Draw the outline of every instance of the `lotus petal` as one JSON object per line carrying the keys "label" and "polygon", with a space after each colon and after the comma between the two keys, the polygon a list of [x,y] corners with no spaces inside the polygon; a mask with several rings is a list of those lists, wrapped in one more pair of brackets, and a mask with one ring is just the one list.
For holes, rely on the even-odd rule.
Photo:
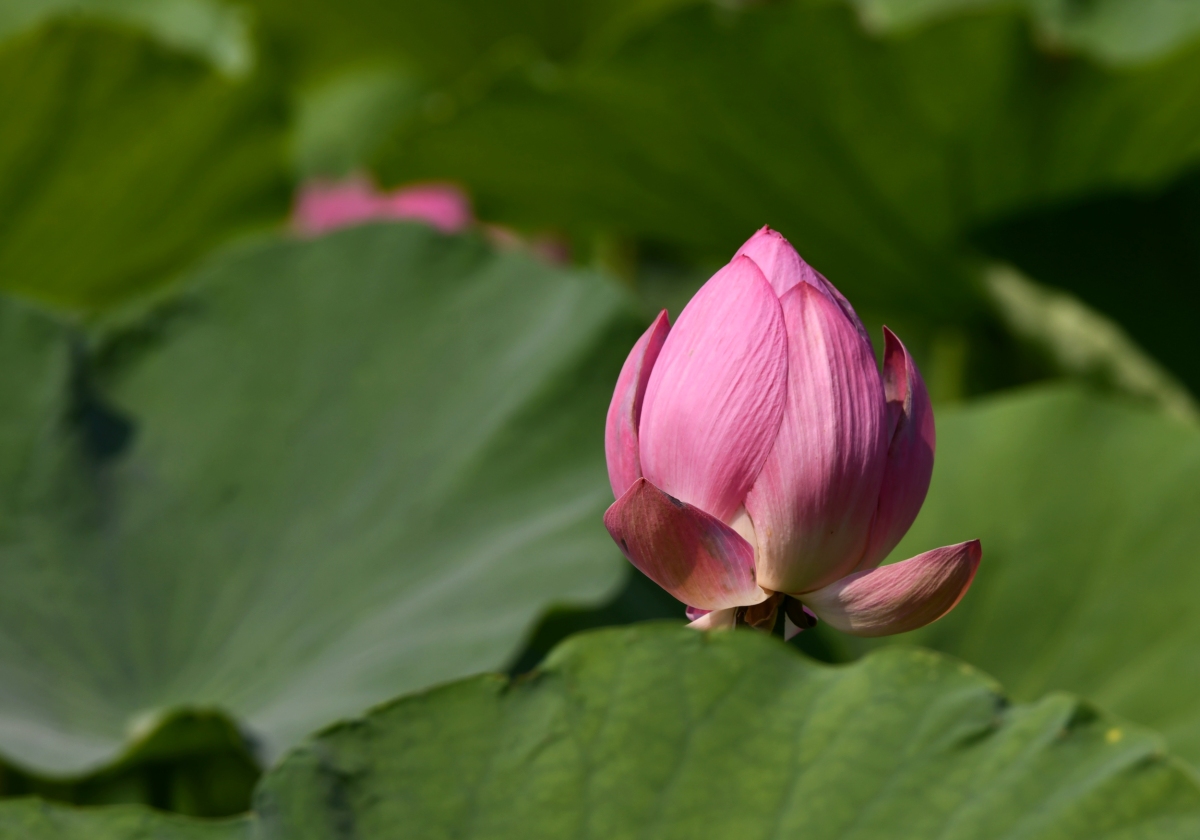
{"label": "lotus petal", "polygon": [[925,385],[909,353],[894,333],[885,327],[885,349],[883,376],[890,441],[881,492],[868,547],[858,568],[873,568],[883,561],[910,528],[924,501],[932,474],[936,441],[933,412]]}
{"label": "lotus petal", "polygon": [[800,596],[805,604],[823,621],[844,632],[863,637],[883,636],[915,630],[940,618],[955,606],[969,588],[981,559],[981,548],[978,539],[933,550],[899,563],[854,573],[823,588]]}
{"label": "lotus petal", "polygon": [[773,287],[777,295],[781,297],[800,283],[807,283],[820,291],[838,305],[842,312],[870,345],[869,336],[852,306],[836,287],[807,263],[785,237],[765,225],[758,231],[738,250],[737,255],[743,255],[753,259]]}
{"label": "lotus petal", "polygon": [[753,547],[730,527],[704,511],[670,496],[644,478],[640,478],[605,512],[605,526],[626,557],[640,570],[677,599],[700,609],[713,610],[759,603],[769,596],[756,583]]}
{"label": "lotus petal", "polygon": [[789,336],[787,405],[776,443],[745,503],[757,536],[759,584],[769,589],[787,592],[803,592],[829,584],[853,570],[863,555],[879,498],[887,445],[883,388],[872,351],[834,303],[810,285],[800,283],[781,299]]}
{"label": "lotus petal", "polygon": [[646,387],[651,373],[670,328],[667,312],[663,310],[634,346],[626,360],[619,375],[607,416],[605,435],[606,456],[610,482],[615,497],[620,498],[642,474],[638,449],[638,430]]}
{"label": "lotus petal", "polygon": [[666,339],[652,371],[646,391],[639,430],[642,475],[666,492],[728,523],[758,475],[779,431],[787,387],[787,344],[780,302],[762,273],[751,259],[739,256],[713,276],[684,308]]}

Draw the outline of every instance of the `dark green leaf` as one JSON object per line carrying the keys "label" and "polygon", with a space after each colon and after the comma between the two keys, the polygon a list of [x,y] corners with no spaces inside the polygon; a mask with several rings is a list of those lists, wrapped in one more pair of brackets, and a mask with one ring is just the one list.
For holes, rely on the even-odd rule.
{"label": "dark green leaf", "polygon": [[865,23],[873,29],[904,29],[941,16],[992,6],[1025,6],[1040,40],[1048,46],[1081,50],[1109,63],[1122,64],[1150,61],[1195,39],[1200,32],[1200,3],[1191,0],[1031,0],[1015,3],[1002,0],[849,0],[859,11]]}
{"label": "dark green leaf", "polygon": [[781,1],[722,15],[701,7],[684,9],[627,41],[614,53],[568,65],[552,78],[516,72],[483,95],[462,93],[420,124],[407,125],[380,161],[386,181],[436,177],[460,179],[476,194],[482,216],[530,228],[561,228],[585,244],[600,234],[631,238],[693,261],[724,262],[758,226],[768,223],[782,231],[861,308],[941,322],[967,319],[982,309],[964,233],[975,225],[1029,207],[1115,185],[1138,186],[1161,183],[1200,159],[1200,48],[1189,49],[1145,67],[1106,70],[1084,59],[1047,54],[1036,48],[1022,14],[991,12],[955,16],[901,36],[870,37],[850,10],[838,3]]}
{"label": "dark green leaf", "polygon": [[399,66],[426,80],[454,80],[491,73],[525,61],[562,61],[583,52],[597,52],[675,7],[698,4],[704,0],[578,0],[569,4],[550,0],[443,0],[433,3],[416,0],[345,0],[335,6],[320,0],[248,0],[261,28],[291,47],[303,76],[312,81],[345,69],[384,65]]}
{"label": "dark green leaf", "polygon": [[963,664],[920,650],[887,650],[849,667],[833,668],[815,663],[750,630],[708,636],[678,627],[645,626],[577,636],[553,653],[542,671],[512,684],[499,677],[476,677],[381,707],[365,718],[332,727],[290,756],[264,780],[255,802],[265,836],[296,838],[575,838],[803,837],[818,840],[969,838],[1189,838],[1200,829],[1200,789],[1185,767],[1164,755],[1158,738],[1062,694],[1010,708],[991,681]]}

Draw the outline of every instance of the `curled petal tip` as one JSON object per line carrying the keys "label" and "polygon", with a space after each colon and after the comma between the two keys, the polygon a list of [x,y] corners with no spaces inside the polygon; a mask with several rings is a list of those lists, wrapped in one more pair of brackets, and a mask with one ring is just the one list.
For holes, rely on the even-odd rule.
{"label": "curled petal tip", "polygon": [[702,510],[670,496],[644,478],[640,478],[604,513],[605,526],[626,557],[640,570],[677,599],[700,610],[717,610],[759,603],[768,597],[756,583],[753,547],[730,527]]}
{"label": "curled petal tip", "polygon": [[607,416],[605,434],[606,458],[610,481],[615,497],[620,498],[642,474],[639,452],[639,426],[647,383],[670,328],[667,312],[663,310],[635,344],[621,369]]}
{"label": "curled petal tip", "polygon": [[933,470],[935,443],[934,415],[926,387],[912,358],[903,344],[891,330],[884,326],[885,350],[882,377],[886,401],[888,448],[883,481],[868,547],[858,569],[873,568],[883,561],[912,525],[925,499]]}
{"label": "curled petal tip", "polygon": [[838,629],[853,635],[868,637],[891,635],[918,629],[944,616],[959,602],[971,584],[981,559],[981,547],[978,539],[933,550],[896,564],[854,573],[818,590],[800,596],[819,618]]}

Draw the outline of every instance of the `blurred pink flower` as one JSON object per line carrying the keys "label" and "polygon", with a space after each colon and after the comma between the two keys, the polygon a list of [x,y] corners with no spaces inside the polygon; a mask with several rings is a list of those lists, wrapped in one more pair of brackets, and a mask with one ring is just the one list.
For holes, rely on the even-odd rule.
{"label": "blurred pink flower", "polygon": [[879,566],[911,526],[924,500],[932,472],[935,440],[932,408],[920,373],[900,340],[886,327],[883,369],[880,374],[868,336],[849,302],[777,233],[763,227],[696,293],[671,328],[664,311],[635,345],[619,377],[607,419],[606,448],[610,480],[617,499],[604,516],[609,532],[631,562],[685,604],[696,628],[714,628],[742,623],[769,628],[783,607],[790,636],[821,619],[846,632],[863,636],[889,635],[921,627],[949,612],[970,586],[982,554],[977,540],[939,548],[894,565]]}
{"label": "blurred pink flower", "polygon": [[460,232],[470,226],[474,221],[469,199],[458,187],[448,184],[429,183],[401,187],[389,192],[381,192],[366,177],[356,176],[339,182],[313,181],[302,186],[298,194],[293,219],[295,227],[303,234],[315,235],[342,227],[383,219],[421,220],[446,233]]}

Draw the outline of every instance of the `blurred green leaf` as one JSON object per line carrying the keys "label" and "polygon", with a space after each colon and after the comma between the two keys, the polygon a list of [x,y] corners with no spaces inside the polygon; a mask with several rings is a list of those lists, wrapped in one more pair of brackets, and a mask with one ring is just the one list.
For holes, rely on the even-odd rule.
{"label": "blurred green leaf", "polygon": [[1191,341],[1200,307],[1200,172],[1194,171],[1163,189],[1151,191],[1114,191],[1082,199],[1035,208],[978,229],[972,236],[988,252],[1015,264],[1042,281],[1067,290],[1121,324],[1138,343],[1178,375],[1194,394],[1200,394],[1200,360]]}
{"label": "blurred green leaf", "polygon": [[410,838],[718,837],[895,838],[1186,838],[1200,830],[1200,789],[1183,765],[1164,757],[1159,739],[1061,693],[1029,705],[1009,707],[993,682],[961,663],[920,650],[887,650],[849,667],[833,668],[808,661],[772,639],[746,631],[705,635],[677,627],[649,626],[577,636],[556,650],[541,671],[523,680],[477,677],[382,706],[365,718],[333,726],[292,754],[264,780],[255,801],[265,835],[294,838],[403,837]]}
{"label": "blurred green leaf", "polygon": [[205,58],[228,76],[243,75],[252,68],[255,56],[244,13],[239,9],[220,0],[7,0],[0,8],[0,39],[7,38],[50,20],[61,19],[110,21],[133,27],[155,37],[167,46]]}
{"label": "blurred green leaf", "polygon": [[216,712],[182,709],[164,721],[152,720],[157,727],[137,741],[115,764],[81,777],[46,779],[9,766],[0,767],[0,797],[39,795],[42,799],[85,805],[102,805],[118,803],[143,803],[162,810],[197,816],[219,817],[240,814],[249,811],[252,791],[261,773],[250,745],[230,720]]}
{"label": "blurred green leaf", "polygon": [[339,71],[380,65],[397,65],[427,81],[490,73],[522,61],[563,61],[579,53],[602,50],[674,8],[708,2],[704,0],[578,0],[569,4],[551,0],[443,0],[433,3],[416,0],[345,0],[335,5],[319,0],[246,0],[260,28],[289,48],[304,81],[320,81]]}
{"label": "blurred green leaf", "polygon": [[975,11],[983,8],[1024,6],[1028,11],[1040,41],[1050,48],[1082,50],[1101,60],[1115,64],[1129,64],[1152,60],[1197,38],[1200,33],[1200,4],[1194,0],[1017,0],[850,0],[859,11],[865,24],[873,30],[905,29],[950,14]]}
{"label": "blurred green leaf", "polygon": [[965,236],[972,228],[1022,209],[1115,186],[1159,185],[1200,160],[1200,48],[1188,49],[1144,67],[1105,70],[1086,59],[1042,52],[1032,40],[1026,16],[1015,12],[975,12],[937,21],[915,31],[885,37],[869,36],[845,4],[812,1],[759,4],[737,12],[688,7],[637,33],[612,53],[568,64],[552,75],[516,70],[483,93],[449,91],[439,111],[403,129],[380,157],[380,171],[388,183],[424,178],[455,178],[470,187],[482,216],[526,228],[560,228],[584,245],[599,236],[623,237],[679,260],[718,264],[764,222],[780,230],[860,308],[924,322],[968,324],[988,308],[978,289],[976,253]]}
{"label": "blurred green leaf", "polygon": [[223,821],[203,821],[157,812],[138,806],[113,806],[102,808],[81,809],[49,804],[34,799],[0,802],[0,840],[249,840],[252,836],[252,822],[246,818]]}
{"label": "blurred green leaf", "polygon": [[0,135],[0,287],[74,310],[94,310],[169,278],[230,235],[279,221],[286,212],[290,191],[285,146],[287,113],[284,94],[263,73],[242,83],[229,80],[198,59],[172,53],[146,37],[96,26],[53,24],[0,44],[0,112],[6,116]]}
{"label": "blurred green leaf", "polygon": [[603,421],[616,372],[640,328],[627,314],[624,295],[596,276],[550,268],[519,254],[498,255],[473,238],[448,238],[415,224],[361,227],[313,242],[271,241],[215,258],[151,315],[114,329],[96,353],[71,362],[66,331],[49,341],[53,328],[18,304],[5,302],[1,321],[24,325],[4,337],[16,346],[9,381],[36,384],[36,392],[0,389],[0,675],[0,752],[17,765],[44,775],[76,775],[108,764],[152,735],[179,709],[224,709],[248,731],[265,763],[318,726],[408,690],[504,665],[547,605],[597,600],[618,584],[622,563],[600,521],[610,497],[603,457]]}
{"label": "blurred green leaf", "polygon": [[1029,700],[1058,689],[1078,693],[1112,711],[1161,732],[1178,756],[1200,763],[1200,616],[1195,597],[1200,583],[1200,428],[1156,413],[1059,386],[986,401],[968,408],[938,413],[938,458],[930,494],[913,529],[892,555],[897,560],[940,545],[980,537],[984,558],[972,589],[950,615],[922,630],[894,639],[944,650],[996,675],[1018,700]]}

